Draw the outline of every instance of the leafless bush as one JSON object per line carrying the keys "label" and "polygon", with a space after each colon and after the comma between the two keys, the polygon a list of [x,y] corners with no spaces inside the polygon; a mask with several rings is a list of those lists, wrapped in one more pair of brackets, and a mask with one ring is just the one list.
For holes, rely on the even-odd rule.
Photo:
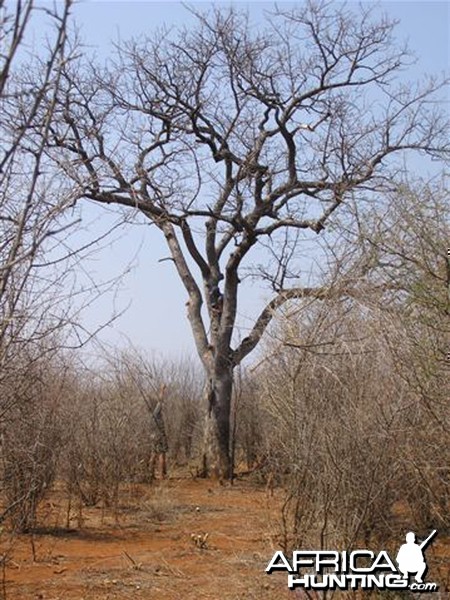
{"label": "leafless bush", "polygon": [[[65,449],[60,472],[66,482],[69,498],[80,506],[102,503],[106,506],[117,507],[122,485],[131,482],[152,483],[155,477],[166,473],[157,473],[157,460],[161,451],[159,427],[163,424],[171,460],[184,462],[189,459],[193,450],[198,423],[195,387],[197,383],[193,369],[186,364],[158,365],[136,352],[129,351],[106,359],[96,373],[85,371],[82,376],[73,375],[72,391],[64,403]],[[155,420],[155,409],[160,404],[160,416]]]}
{"label": "leafless bush", "polygon": [[136,402],[135,410],[146,411],[144,418],[147,428],[147,436],[155,441],[158,425],[155,421],[154,412],[159,401],[164,428],[168,447],[168,455],[173,463],[183,465],[194,457],[198,457],[201,451],[200,444],[202,433],[201,415],[202,379],[195,365],[187,360],[174,361],[156,360],[136,351],[128,351],[108,363],[111,370],[112,385],[126,398],[132,396]]}
{"label": "leafless bush", "polygon": [[167,390],[163,409],[167,431],[169,447],[169,454],[173,463],[181,466],[199,459],[202,450],[201,446],[203,429],[202,412],[203,408],[201,404],[203,377],[194,363],[186,360],[166,362],[154,367],[155,371],[167,386]]}
{"label": "leafless bush", "polygon": [[236,379],[235,386],[233,404],[233,434],[232,438],[233,446],[233,455],[235,467],[243,462],[248,470],[256,469],[260,473],[261,461],[267,460],[268,454],[267,449],[263,446],[262,425],[261,421],[262,417],[260,404],[258,394],[258,389],[250,374],[241,369]]}
{"label": "leafless bush", "polygon": [[[393,365],[384,346],[377,347],[372,336],[365,353],[353,347],[336,355],[312,356],[305,350],[298,350],[289,360],[291,370],[277,366],[268,375],[264,385],[264,391],[271,431],[269,438],[271,444],[281,456],[283,468],[289,472],[286,478],[286,496],[282,517],[285,547],[353,547],[356,543],[387,542],[399,526],[394,517],[394,507],[405,510],[405,501],[410,504],[409,526],[423,532],[432,525],[442,527],[447,524],[444,507],[448,505],[448,487],[443,476],[447,452],[445,442],[436,438],[428,415],[421,413],[420,401],[412,396],[406,384],[392,374]],[[364,331],[361,323],[358,331]]]}
{"label": "leafless bush", "polygon": [[277,456],[277,466],[285,471],[287,492],[283,513],[284,543],[323,548],[349,547],[361,539],[367,544],[375,538],[386,536],[391,527],[390,517],[393,504],[398,498],[398,489],[395,483],[400,468],[396,448],[402,434],[400,418],[405,408],[403,387],[390,380],[382,347],[378,346],[363,321],[355,318],[344,326],[336,317],[342,306],[332,315],[329,307],[318,311],[310,324],[304,322],[291,323],[284,343],[300,347],[280,349],[277,359],[271,361],[263,380],[262,392],[264,396],[269,445]]}
{"label": "leafless bush", "polygon": [[445,408],[449,393],[445,354],[448,331],[448,290],[450,269],[445,255],[448,197],[440,183],[423,185],[418,182],[416,191],[411,187],[397,190],[379,213],[359,214],[350,243],[334,249],[330,268],[337,293],[332,292],[318,304],[287,306],[285,320],[276,331],[257,372],[265,414],[263,420],[266,451],[272,458],[272,467],[284,476],[286,494],[281,518],[284,547],[349,548],[358,543],[388,542],[401,523],[418,532],[427,532],[431,526],[445,531],[448,526],[449,480],[448,412]]}
{"label": "leafless bush", "polygon": [[41,364],[36,364],[33,369],[26,370],[26,381],[18,378],[14,405],[3,420],[1,440],[2,474],[1,481],[4,500],[4,510],[2,519],[8,519],[16,531],[27,531],[33,528],[36,524],[38,506],[50,489],[56,475],[59,455],[62,440],[59,401],[63,379],[57,371],[52,369],[46,360]]}
{"label": "leafless bush", "polygon": [[61,472],[67,484],[69,496],[73,495],[85,505],[92,506],[102,501],[105,506],[117,506],[121,483],[129,481],[151,481],[150,465],[152,453],[152,443],[148,426],[148,416],[138,400],[132,396],[123,396],[122,391],[90,381],[88,385],[75,391],[75,395],[66,406],[65,411],[67,444]]}

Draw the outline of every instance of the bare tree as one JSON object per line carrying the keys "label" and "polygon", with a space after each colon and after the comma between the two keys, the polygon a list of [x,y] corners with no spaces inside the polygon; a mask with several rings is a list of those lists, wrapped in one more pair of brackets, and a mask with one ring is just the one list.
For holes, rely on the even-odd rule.
{"label": "bare tree", "polygon": [[[223,475],[230,474],[230,416],[234,368],[255,349],[277,309],[292,299],[327,298],[327,286],[310,287],[301,275],[299,240],[310,240],[324,231],[331,216],[349,199],[357,200],[396,185],[401,166],[399,158],[414,150],[433,157],[449,151],[448,124],[437,102],[444,82],[432,78],[420,83],[405,84],[399,78],[411,56],[396,45],[393,36],[395,24],[363,7],[359,12],[311,1],[304,6],[275,12],[257,31],[245,15],[232,9],[196,13],[196,26],[121,44],[107,68],[97,67],[87,60],[65,66],[57,110],[60,123],[50,126],[55,159],[74,182],[78,197],[129,208],[149,219],[164,235],[172,260],[188,296],[187,311],[197,350],[207,375],[209,467]],[[254,322],[247,336],[238,341],[236,331],[240,284],[246,275],[259,276],[273,292],[273,297]],[[262,256],[258,249],[270,250],[263,268],[257,268]]]}
{"label": "bare tree", "polygon": [[71,42],[69,32],[71,0],[49,7],[27,1],[0,5],[0,139],[0,385],[1,389],[0,418],[6,413],[17,398],[23,396],[19,381],[26,385],[28,364],[41,360],[43,352],[52,353],[65,344],[80,346],[91,336],[78,325],[80,312],[111,284],[78,284],[72,268],[93,249],[101,235],[82,246],[76,236],[80,223],[78,211],[74,209],[76,194],[55,169],[48,156],[47,149],[56,112],[64,66],[73,59],[76,44]]}
{"label": "bare tree", "polygon": [[[44,149],[48,139],[50,123],[53,117],[63,62],[67,57],[67,34],[70,0],[54,11],[35,7],[32,0],[4,6],[1,2],[0,31],[2,52],[0,56],[0,136],[2,141],[0,147],[0,385],[2,389],[1,415],[5,413],[14,399],[23,394],[17,389],[18,381],[26,370],[28,363],[40,356],[44,347],[43,340],[46,336],[52,340],[46,347],[51,348],[56,338],[55,334],[65,316],[65,307],[55,311],[55,301],[63,290],[58,284],[57,264],[61,254],[56,250],[58,236],[63,236],[71,222],[62,220],[63,212],[75,199],[49,171],[49,164]],[[28,54],[28,46],[35,23],[42,11],[42,21],[53,31],[42,54],[43,62],[33,81],[21,79],[32,60]],[[30,351],[34,342],[36,346],[36,356]],[[44,268],[47,263],[54,263],[51,270]],[[52,256],[45,259],[44,250]]]}
{"label": "bare tree", "polygon": [[[25,283],[41,253],[44,242],[61,230],[62,225],[57,221],[63,207],[61,195],[55,200],[49,198],[51,192],[55,193],[56,189],[52,184],[52,177],[45,173],[46,168],[44,148],[48,138],[49,126],[53,116],[62,63],[65,59],[67,19],[69,14],[70,2],[65,3],[62,14],[50,13],[49,18],[56,27],[56,34],[48,53],[46,67],[40,72],[38,81],[26,83],[17,79],[18,71],[24,70],[26,61],[25,53],[26,39],[34,14],[33,2],[17,3],[10,13],[7,8],[3,8],[1,25],[2,45],[7,51],[1,57],[0,96],[2,119],[1,127],[2,143],[0,151],[0,224],[1,228],[0,265],[0,298],[2,302],[2,314],[0,340],[4,340],[22,293],[27,289]],[[33,143],[28,134],[32,130],[41,133],[37,143]],[[74,199],[66,196],[64,200],[67,207]]]}
{"label": "bare tree", "polygon": [[65,345],[80,346],[90,335],[77,327],[79,312],[99,294],[100,288],[77,287],[73,265],[92,248],[92,240],[83,249],[72,238],[79,223],[78,215],[72,209],[77,195],[55,170],[48,156],[47,147],[55,113],[64,65],[73,58],[73,48],[69,42],[70,0],[51,6],[29,0],[7,3],[0,1],[0,425],[1,463],[0,486],[4,499],[0,520],[10,519],[16,529],[26,530],[35,526],[37,505],[49,490],[55,474],[62,430],[59,423],[59,395],[63,390],[64,367],[58,367]]}

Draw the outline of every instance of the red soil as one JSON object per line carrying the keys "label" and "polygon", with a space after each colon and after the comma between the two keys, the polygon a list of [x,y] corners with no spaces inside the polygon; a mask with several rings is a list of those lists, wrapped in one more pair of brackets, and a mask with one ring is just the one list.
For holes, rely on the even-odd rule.
{"label": "red soil", "polygon": [[[270,497],[265,490],[244,482],[238,482],[233,486],[222,486],[207,481],[182,479],[163,482],[152,487],[134,485],[117,511],[95,508],[83,509],[84,524],[81,529],[76,528],[77,515],[73,513],[70,530],[64,528],[67,510],[67,504],[57,492],[45,506],[39,519],[50,527],[35,534],[18,536],[11,543],[10,558],[5,573],[5,588],[7,600],[78,600],[149,599],[186,600],[259,599],[276,600],[293,597],[287,590],[285,575],[266,575],[264,570],[277,546],[274,526],[276,497]],[[206,549],[197,548],[191,535],[209,534]],[[3,532],[3,552],[8,545],[7,534]],[[33,560],[32,541],[35,547],[35,560]]]}
{"label": "red soil", "polygon": [[[10,540],[6,531],[1,534],[0,550],[9,558],[4,573],[3,597],[0,572],[0,597],[12,600],[278,600],[304,597],[298,591],[295,595],[287,589],[286,573],[275,573],[269,577],[264,571],[275,550],[280,549],[277,537],[281,493],[276,490],[273,497],[263,488],[245,481],[238,481],[232,486],[222,486],[206,480],[173,479],[150,486],[134,485],[123,492],[118,509],[83,508],[81,516],[72,509],[67,530],[67,501],[58,489],[42,508],[39,520],[48,527],[30,535],[21,535]],[[450,552],[449,538],[439,535],[439,541],[433,544],[431,559],[441,566],[433,571],[439,575],[440,593],[433,594],[433,600],[450,599],[448,588],[450,573],[448,568]],[[199,548],[191,536],[209,534],[205,548]]]}

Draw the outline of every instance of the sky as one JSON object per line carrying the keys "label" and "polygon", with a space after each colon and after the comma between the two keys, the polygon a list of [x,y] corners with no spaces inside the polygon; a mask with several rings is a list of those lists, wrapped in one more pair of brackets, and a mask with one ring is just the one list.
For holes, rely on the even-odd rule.
{"label": "sky", "polygon": [[[172,262],[161,260],[169,255],[163,242],[153,227],[142,225],[129,226],[118,232],[85,264],[92,277],[100,282],[119,276],[122,272],[127,271],[116,288],[91,306],[84,316],[84,324],[92,330],[108,319],[113,312],[124,312],[113,324],[100,332],[99,339],[109,347],[132,345],[154,354],[176,359],[188,355],[196,355],[186,315],[186,294],[177,276]],[[107,56],[111,50],[111,41],[151,33],[152,29],[163,24],[176,26],[189,23],[191,16],[180,3],[170,1],[164,2],[125,2],[105,0],[79,2],[73,10],[85,42],[101,56]],[[435,72],[449,71],[450,57],[449,39],[450,7],[449,2],[391,2],[381,1],[378,9],[399,20],[398,35],[399,40],[406,39],[419,60],[410,72],[413,77]],[[257,314],[267,296],[257,288],[247,288],[239,312],[242,331],[251,325],[251,317]],[[248,9],[252,18],[258,20],[263,11],[274,5],[263,2],[234,3],[234,5]],[[109,221],[101,207],[89,207],[88,220],[102,223],[105,228]],[[191,3],[204,7],[209,3]]]}

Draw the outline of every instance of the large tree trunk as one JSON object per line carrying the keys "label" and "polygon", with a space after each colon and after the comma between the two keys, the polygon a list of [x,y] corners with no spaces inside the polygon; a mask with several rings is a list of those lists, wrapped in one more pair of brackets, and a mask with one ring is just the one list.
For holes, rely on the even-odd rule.
{"label": "large tree trunk", "polygon": [[209,374],[206,391],[207,409],[205,428],[205,443],[203,461],[203,469],[204,475],[211,475],[222,480],[231,478],[233,466],[231,459],[230,428],[230,420],[233,383],[233,370],[229,368],[215,370],[213,374]]}

